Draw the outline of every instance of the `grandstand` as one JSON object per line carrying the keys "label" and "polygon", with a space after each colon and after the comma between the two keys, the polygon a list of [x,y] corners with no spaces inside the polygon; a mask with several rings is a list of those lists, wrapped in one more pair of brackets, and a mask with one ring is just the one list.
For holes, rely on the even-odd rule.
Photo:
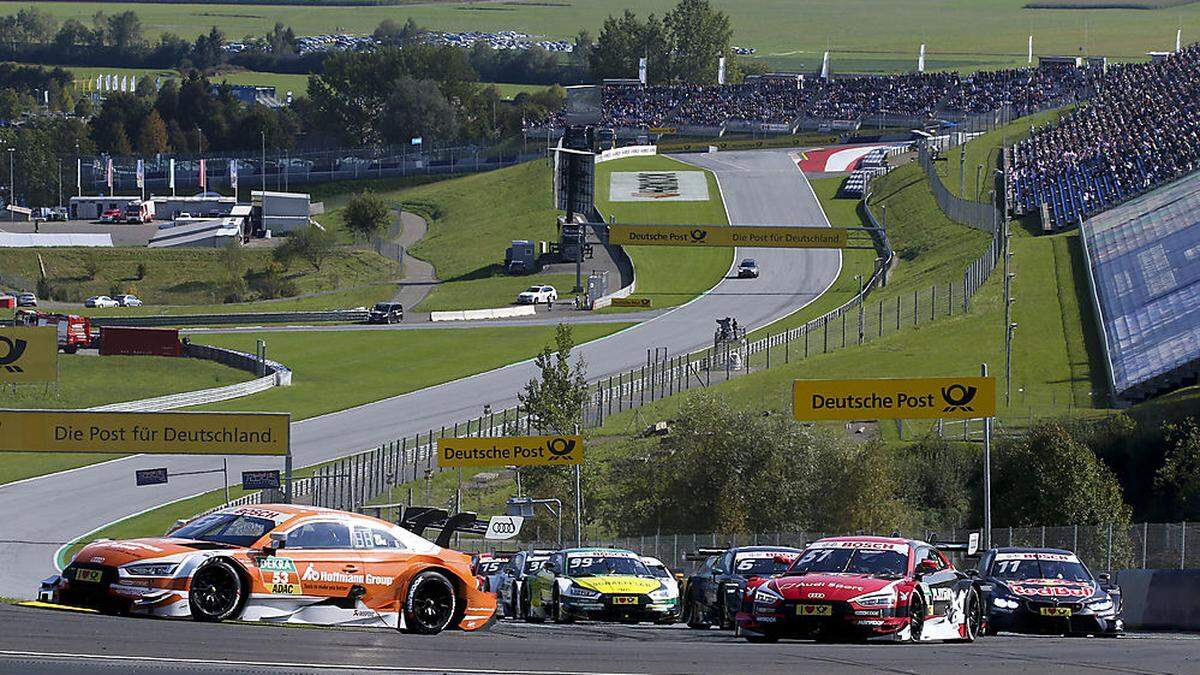
{"label": "grandstand", "polygon": [[1088,103],[1053,125],[1034,130],[1030,137],[1011,148],[1008,182],[1009,199],[1018,214],[1039,212],[1045,204],[1050,226],[1059,228],[1072,226],[1086,218],[1200,167],[1200,78],[1200,47],[1193,45],[1169,57],[1146,64],[1112,66],[1098,84],[1098,90]]}
{"label": "grandstand", "polygon": [[1114,398],[1130,401],[1143,399],[1195,380],[1200,372],[1200,172],[1194,174],[1085,221],[1081,228],[1095,308],[1102,333],[1108,378]]}

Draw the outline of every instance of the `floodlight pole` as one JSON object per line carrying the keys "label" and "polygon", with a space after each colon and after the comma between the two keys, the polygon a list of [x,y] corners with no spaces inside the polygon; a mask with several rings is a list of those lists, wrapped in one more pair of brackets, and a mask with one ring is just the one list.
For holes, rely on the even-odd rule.
{"label": "floodlight pole", "polygon": [[[991,505],[991,449],[992,417],[984,417],[983,454],[983,516],[982,549],[987,550],[991,548],[991,530],[992,526]],[[988,374],[988,365],[984,362],[981,366],[981,376],[986,378]]]}
{"label": "floodlight pole", "polygon": [[[574,469],[575,492],[576,502],[576,546],[582,546],[582,516],[583,502],[581,490],[581,475],[580,464],[575,464]],[[575,425],[575,432],[577,436],[580,432],[579,425]]]}

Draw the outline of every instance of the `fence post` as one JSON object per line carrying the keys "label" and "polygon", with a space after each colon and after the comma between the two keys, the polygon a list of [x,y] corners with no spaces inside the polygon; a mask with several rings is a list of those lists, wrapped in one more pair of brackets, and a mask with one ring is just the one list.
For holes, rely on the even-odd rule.
{"label": "fence post", "polygon": [[1143,522],[1142,559],[1141,569],[1145,569],[1147,565],[1147,553],[1148,549],[1147,545],[1148,537],[1148,523]]}
{"label": "fence post", "polygon": [[1180,569],[1185,569],[1186,553],[1186,532],[1187,522],[1183,521],[1181,524],[1181,544],[1180,565]]}
{"label": "fence post", "polygon": [[883,315],[882,299],[878,303],[878,337],[882,337]]}
{"label": "fence post", "polygon": [[930,319],[931,321],[935,319],[936,304],[936,283],[931,286],[931,314]]}
{"label": "fence post", "polygon": [[896,331],[899,331],[901,328],[901,296],[897,294],[896,303]]}
{"label": "fence post", "polygon": [[806,359],[809,355],[809,333],[808,328],[809,324],[805,323],[803,331],[804,337],[804,356]]}
{"label": "fence post", "polygon": [[846,315],[844,311],[841,315],[842,321],[842,330],[841,347],[845,349],[846,343]]}
{"label": "fence post", "polygon": [[1112,539],[1113,529],[1111,521],[1108,525],[1107,536],[1107,562],[1106,569],[1111,575],[1112,569]]}
{"label": "fence post", "polygon": [[914,303],[913,301],[914,313],[914,326],[918,325],[919,320],[918,297],[918,291],[914,289],[913,295]]}

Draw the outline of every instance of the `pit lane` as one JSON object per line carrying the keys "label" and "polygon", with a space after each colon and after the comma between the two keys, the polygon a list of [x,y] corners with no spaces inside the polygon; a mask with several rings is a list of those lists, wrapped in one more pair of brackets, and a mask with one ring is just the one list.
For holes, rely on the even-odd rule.
{"label": "pit lane", "polygon": [[0,673],[333,673],[484,673],[494,675],[556,673],[606,674],[659,673],[870,673],[1010,673],[1015,672],[1192,673],[1200,671],[1200,638],[1188,635],[1133,635],[1119,639],[1058,638],[1003,635],[981,639],[972,644],[873,645],[794,642],[754,646],[720,630],[694,631],[682,626],[629,625],[589,623],[565,625],[500,622],[489,631],[471,634],[451,632],[425,637],[385,630],[219,624],[113,617],[1,605],[0,614]]}

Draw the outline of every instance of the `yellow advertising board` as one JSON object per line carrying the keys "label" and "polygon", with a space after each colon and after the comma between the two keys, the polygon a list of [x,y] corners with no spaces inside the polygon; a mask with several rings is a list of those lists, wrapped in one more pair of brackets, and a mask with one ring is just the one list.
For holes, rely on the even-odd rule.
{"label": "yellow advertising board", "polygon": [[848,247],[848,233],[847,229],[824,227],[749,226],[689,226],[614,224],[609,227],[609,243],[623,245],[730,247],[797,248],[819,248],[838,249]]}
{"label": "yellow advertising board", "polygon": [[994,377],[972,377],[910,378],[845,380],[796,380],[793,384],[793,415],[799,421],[865,419],[969,419],[995,416],[996,403],[996,382]]}
{"label": "yellow advertising board", "polygon": [[645,297],[635,298],[628,297],[624,298],[613,298],[610,305],[617,307],[630,307],[649,308],[652,306],[652,302],[651,298]]}
{"label": "yellow advertising board", "polygon": [[584,453],[582,436],[563,436],[490,437],[478,438],[443,438],[438,440],[438,465],[443,467],[507,466],[562,466],[582,464]]}
{"label": "yellow advertising board", "polygon": [[284,413],[159,412],[155,413],[21,410],[0,410],[0,452],[62,452],[143,454],[238,455],[288,455],[290,415]]}
{"label": "yellow advertising board", "polygon": [[55,381],[57,377],[57,333],[55,327],[2,327],[0,331],[0,383],[18,384]]}

